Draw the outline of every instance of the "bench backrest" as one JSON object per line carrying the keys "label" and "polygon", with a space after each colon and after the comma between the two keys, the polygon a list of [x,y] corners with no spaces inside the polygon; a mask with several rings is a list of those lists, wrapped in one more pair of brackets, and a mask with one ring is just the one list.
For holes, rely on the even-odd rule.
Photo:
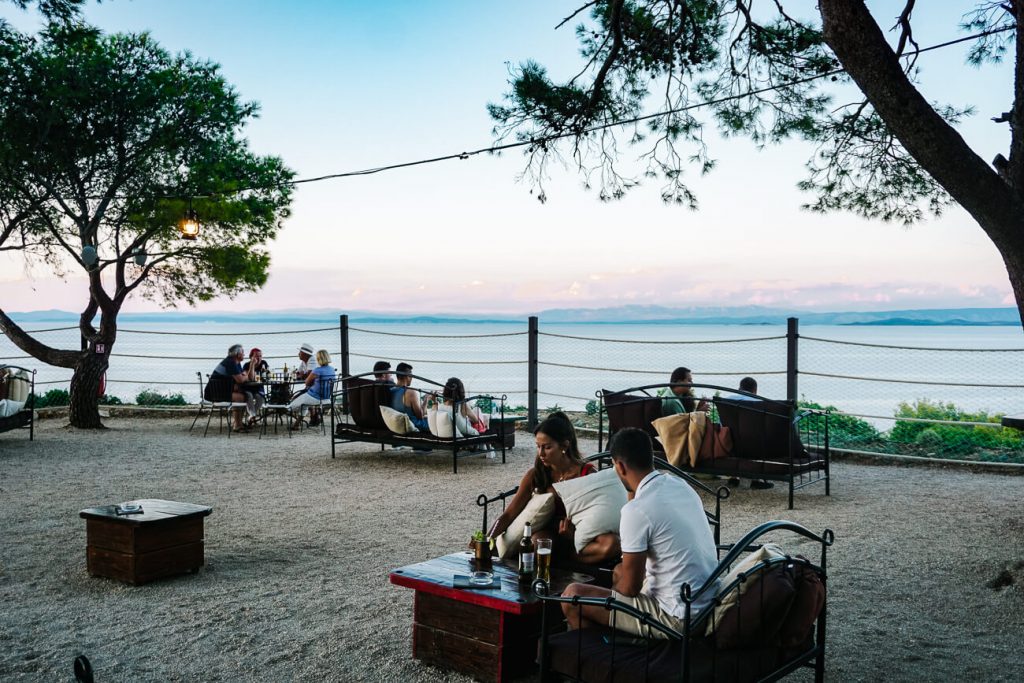
{"label": "bench backrest", "polygon": [[389,431],[380,412],[380,405],[389,405],[391,384],[358,377],[351,377],[343,380],[343,384],[348,403],[348,407],[353,420],[359,427]]}
{"label": "bench backrest", "polygon": [[797,458],[803,453],[799,435],[793,425],[794,407],[792,403],[784,401],[719,399],[714,399],[721,424],[730,429],[733,442],[732,456],[757,460],[785,458],[788,452]]}
{"label": "bench backrest", "polygon": [[[641,429],[648,433],[653,440],[657,437],[657,433],[652,425],[652,421],[662,417],[662,401],[661,397],[656,397],[603,390],[604,404],[608,416],[609,426],[609,435],[613,435],[622,428],[633,427]],[[660,442],[654,441],[656,447]]]}

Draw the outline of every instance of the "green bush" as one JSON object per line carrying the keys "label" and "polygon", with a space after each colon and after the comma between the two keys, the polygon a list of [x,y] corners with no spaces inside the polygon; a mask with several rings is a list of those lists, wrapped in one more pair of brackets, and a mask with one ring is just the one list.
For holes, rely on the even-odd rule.
{"label": "green bush", "polygon": [[[812,401],[802,400],[797,403],[800,408],[833,412],[828,417],[830,444],[837,447],[856,446],[863,446],[869,443],[882,441],[882,435],[880,431],[868,422],[860,418],[846,415],[833,414],[839,410],[833,406],[826,406]],[[806,427],[801,425],[801,429],[807,428],[812,431],[824,429],[824,416],[811,416],[805,419]]]}
{"label": "green bush", "polygon": [[588,401],[585,408],[587,416],[597,416],[599,409],[599,402],[595,399],[591,399],[593,400]]}
{"label": "green bush", "polygon": [[[476,406],[482,413],[491,413],[496,404],[493,398],[485,396],[475,400]],[[500,405],[499,401],[496,405]]]}
{"label": "green bush", "polygon": [[70,396],[67,390],[53,388],[49,390],[41,396],[33,395],[35,408],[42,408],[62,406],[68,406],[70,403]]}
{"label": "green bush", "polygon": [[136,396],[135,403],[140,406],[181,406],[188,405],[182,393],[166,394],[161,392],[149,390],[144,390]]}
{"label": "green bush", "polygon": [[123,401],[116,396],[104,394],[104,395],[100,397],[99,402],[100,405],[123,405]]}
{"label": "green bush", "polygon": [[[898,443],[917,443],[922,433],[929,430],[941,438],[944,450],[968,454],[979,448],[988,449],[1024,449],[1024,433],[1012,428],[965,425],[933,424],[897,419],[889,438]],[[933,402],[926,399],[920,399],[912,403],[904,402],[899,404],[894,416],[898,418],[911,418],[959,422],[970,422],[999,424],[1002,414],[990,414],[986,411],[970,412],[962,410],[952,403]]]}

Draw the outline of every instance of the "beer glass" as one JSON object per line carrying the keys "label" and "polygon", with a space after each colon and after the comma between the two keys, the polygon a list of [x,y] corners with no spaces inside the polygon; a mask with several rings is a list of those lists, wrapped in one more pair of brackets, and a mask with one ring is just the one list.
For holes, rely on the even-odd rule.
{"label": "beer glass", "polygon": [[536,579],[545,581],[549,585],[551,580],[550,574],[552,550],[553,539],[537,539],[536,544]]}

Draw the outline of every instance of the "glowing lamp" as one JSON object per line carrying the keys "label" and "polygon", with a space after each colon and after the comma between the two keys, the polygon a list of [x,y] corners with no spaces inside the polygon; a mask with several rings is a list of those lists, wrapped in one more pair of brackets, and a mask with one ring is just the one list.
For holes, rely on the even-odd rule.
{"label": "glowing lamp", "polygon": [[182,220],[179,225],[179,230],[183,239],[190,240],[194,240],[198,237],[200,230],[200,226],[197,214],[194,209],[189,209]]}

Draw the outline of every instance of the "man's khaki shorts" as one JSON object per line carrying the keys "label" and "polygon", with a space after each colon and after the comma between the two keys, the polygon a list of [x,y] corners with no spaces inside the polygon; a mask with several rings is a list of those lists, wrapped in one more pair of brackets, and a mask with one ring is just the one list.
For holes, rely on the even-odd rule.
{"label": "man's khaki shorts", "polygon": [[[613,590],[612,595],[614,599],[631,606],[638,610],[649,614],[667,626],[681,632],[683,628],[683,621],[664,611],[657,600],[643,593],[633,597],[623,595]],[[647,638],[664,639],[668,637],[662,632],[649,626],[641,624],[640,620],[633,616],[620,611],[614,611],[609,614],[609,625],[620,631]]]}

